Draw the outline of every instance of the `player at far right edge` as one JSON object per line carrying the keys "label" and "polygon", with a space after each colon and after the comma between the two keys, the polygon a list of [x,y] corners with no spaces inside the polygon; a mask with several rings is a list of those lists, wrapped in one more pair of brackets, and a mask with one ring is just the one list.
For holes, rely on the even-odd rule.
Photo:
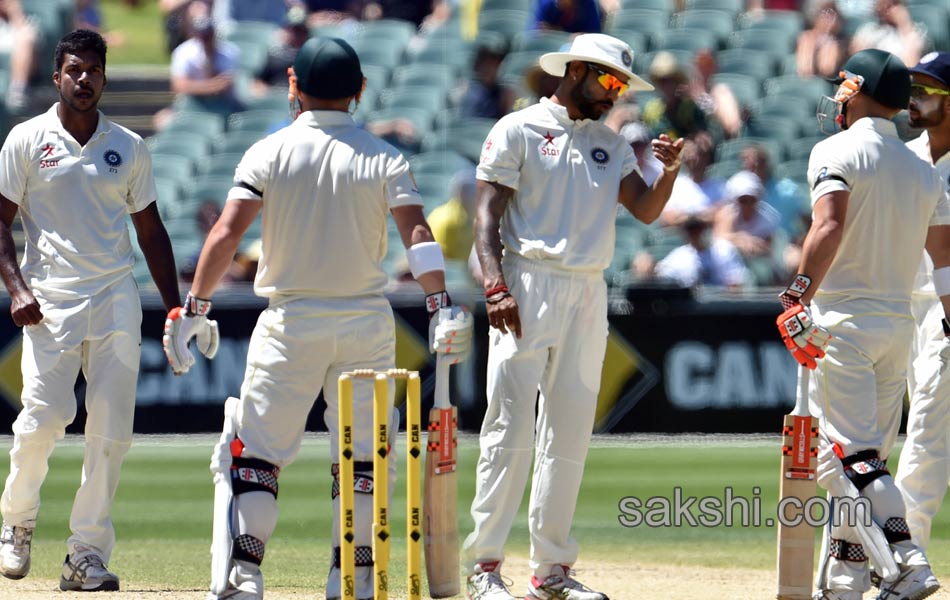
{"label": "player at far right edge", "polygon": [[915,328],[909,304],[918,266],[925,248],[934,262],[934,283],[946,316],[950,311],[950,209],[938,172],[904,146],[891,119],[908,104],[911,93],[910,73],[896,56],[873,48],[853,54],[844,64],[835,98],[822,97],[817,116],[823,132],[829,115],[842,131],[815,145],[809,160],[808,173],[814,220],[805,240],[798,276],[781,297],[785,310],[778,320],[779,329],[799,363],[816,370],[808,391],[810,412],[819,418],[818,483],[829,491],[839,509],[845,496],[869,500],[872,523],[862,528],[845,519],[826,528],[826,544],[818,571],[815,600],[858,600],[871,587],[867,557],[874,557],[877,569],[889,562],[894,573],[882,582],[878,600],[920,600],[940,588],[922,549],[912,542],[905,517],[904,501],[884,463],[894,442],[902,408],[908,353]]}

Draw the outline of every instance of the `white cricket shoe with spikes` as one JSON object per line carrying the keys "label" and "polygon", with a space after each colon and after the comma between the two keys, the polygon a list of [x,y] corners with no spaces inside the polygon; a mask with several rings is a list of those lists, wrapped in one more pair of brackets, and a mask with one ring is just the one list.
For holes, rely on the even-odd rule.
{"label": "white cricket shoe with spikes", "polygon": [[557,599],[568,600],[609,600],[605,594],[592,590],[571,577],[572,572],[568,566],[558,565],[553,568],[551,574],[542,581],[535,576],[532,576],[525,600],[553,600]]}
{"label": "white cricket shoe with spikes", "polygon": [[893,582],[882,581],[879,594],[875,600],[921,600],[934,594],[941,586],[929,566],[925,565],[918,566],[903,566],[899,575]]}
{"label": "white cricket shoe with spikes", "polygon": [[863,596],[862,592],[851,590],[819,590],[813,595],[812,600],[862,600]]}
{"label": "white cricket shoe with spikes", "polygon": [[14,526],[4,523],[0,532],[0,574],[10,579],[21,579],[29,573],[31,565],[30,555],[31,551],[31,542],[34,529],[31,522],[22,526]]}
{"label": "white cricket shoe with spikes", "polygon": [[77,546],[76,550],[66,556],[62,570],[59,586],[62,591],[119,591],[119,579],[117,575],[109,571],[101,556],[94,549]]}
{"label": "white cricket shoe with spikes", "polygon": [[501,576],[500,571],[500,562],[481,563],[477,564],[474,573],[467,578],[466,600],[516,600],[509,590],[508,586]]}

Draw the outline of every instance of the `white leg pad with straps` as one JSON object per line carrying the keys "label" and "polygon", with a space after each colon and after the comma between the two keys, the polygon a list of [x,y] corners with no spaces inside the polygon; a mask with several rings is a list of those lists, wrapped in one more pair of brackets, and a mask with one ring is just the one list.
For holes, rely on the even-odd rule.
{"label": "white leg pad with straps", "polygon": [[236,415],[239,399],[230,396],[225,403],[225,415],[223,432],[212,456],[211,467],[214,484],[214,500],[213,527],[211,553],[211,582],[210,589],[213,594],[222,594],[228,589],[228,579],[231,569],[234,531],[233,514],[233,498],[230,475],[232,461],[230,445],[236,436]]}

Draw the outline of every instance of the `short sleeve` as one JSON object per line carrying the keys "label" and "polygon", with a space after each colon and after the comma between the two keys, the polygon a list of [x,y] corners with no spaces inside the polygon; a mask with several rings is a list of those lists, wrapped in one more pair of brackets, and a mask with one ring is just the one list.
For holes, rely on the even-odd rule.
{"label": "short sleeve", "polygon": [[419,192],[408,162],[402,154],[395,150],[395,155],[387,161],[386,184],[386,200],[389,207],[412,205],[423,205],[423,200]]}
{"label": "short sleeve", "polygon": [[187,55],[190,45],[186,42],[173,49],[170,61],[170,73],[172,77],[188,77],[188,64],[189,58]]}
{"label": "short sleeve", "polygon": [[153,173],[151,156],[145,143],[141,138],[136,138],[134,148],[134,161],[127,199],[127,209],[129,213],[136,213],[141,211],[157,200],[157,193]]}
{"label": "short sleeve", "polygon": [[0,194],[15,204],[20,205],[25,194],[28,176],[28,166],[27,145],[23,143],[23,138],[15,127],[6,139],[0,151]]}
{"label": "short sleeve", "polygon": [[837,138],[831,138],[816,145],[810,155],[807,175],[809,187],[811,191],[811,202],[812,206],[820,198],[827,194],[837,191],[851,191],[851,184],[854,174],[852,165],[848,165],[844,159],[851,153],[838,151],[833,143]]}
{"label": "short sleeve", "polygon": [[477,179],[501,184],[516,191],[519,187],[520,177],[525,155],[524,140],[521,128],[515,119],[508,117],[500,120],[491,130],[483,145],[479,164],[476,170]]}
{"label": "short sleeve", "polygon": [[228,193],[228,200],[262,200],[266,192],[272,171],[272,162],[276,156],[276,151],[272,137],[267,137],[251,146],[245,153],[235,170],[234,185]]}
{"label": "short sleeve", "polygon": [[636,155],[631,145],[623,142],[623,151],[622,178],[635,171],[644,180],[644,176],[639,167]]}
{"label": "short sleeve", "polygon": [[[946,225],[950,225],[950,196],[948,196],[948,191],[944,191],[940,196],[929,224],[931,226]],[[942,184],[941,185],[941,189],[943,189]]]}

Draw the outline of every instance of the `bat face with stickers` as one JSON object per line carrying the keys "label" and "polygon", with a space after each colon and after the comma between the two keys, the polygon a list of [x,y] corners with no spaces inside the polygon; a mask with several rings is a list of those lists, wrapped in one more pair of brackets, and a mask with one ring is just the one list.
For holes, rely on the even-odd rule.
{"label": "bat face with stickers", "polygon": [[795,408],[784,418],[780,480],[779,509],[783,514],[779,514],[777,560],[778,581],[777,596],[778,600],[804,600],[812,597],[812,578],[814,562],[814,543],[815,529],[804,519],[807,502],[816,495],[817,487],[816,467],[817,462],[818,427],[817,420],[809,414],[807,400],[809,369],[802,367],[800,371]]}
{"label": "bat face with stickers", "polygon": [[437,353],[435,401],[429,417],[426,469],[424,487],[424,548],[429,589],[431,598],[443,598],[457,595],[460,589],[459,576],[459,543],[457,501],[458,489],[456,460],[457,450],[457,409],[450,404],[448,390],[451,357]]}

